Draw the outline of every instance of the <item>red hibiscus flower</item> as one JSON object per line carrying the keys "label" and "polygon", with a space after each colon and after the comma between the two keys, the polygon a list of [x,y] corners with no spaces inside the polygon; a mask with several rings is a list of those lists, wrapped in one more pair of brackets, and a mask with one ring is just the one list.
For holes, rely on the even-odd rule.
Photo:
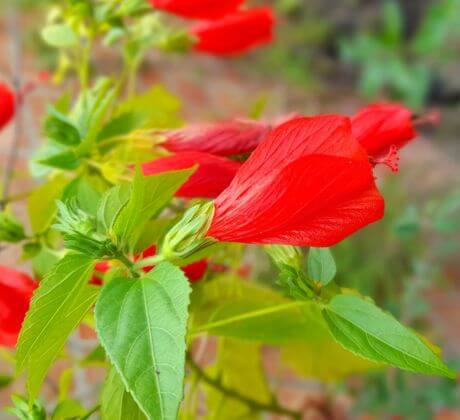
{"label": "red hibiscus flower", "polygon": [[196,19],[217,19],[222,17],[237,10],[244,0],[149,0],[153,7],[187,18]]}
{"label": "red hibiscus flower", "polygon": [[25,316],[28,309],[33,292],[37,286],[37,283],[33,281],[31,277],[26,274],[4,266],[0,266],[0,346],[13,347],[16,345],[17,339]]}
{"label": "red hibiscus flower", "polygon": [[257,46],[271,42],[273,39],[273,31],[275,20],[271,9],[267,7],[261,7],[236,12],[228,15],[217,21],[209,21],[200,23],[190,29],[190,34],[198,39],[194,47],[196,51],[219,55],[232,55],[245,52]]}
{"label": "red hibiscus flower", "polygon": [[351,119],[353,134],[356,138],[366,150],[370,157],[380,163],[385,163],[394,170],[397,170],[397,151],[410,141],[415,138],[417,134],[414,128],[412,112],[402,105],[395,103],[384,103],[380,104],[374,104],[364,108]]}
{"label": "red hibiscus flower", "polygon": [[353,136],[349,119],[341,116],[328,115],[308,118],[299,118],[279,126],[263,141],[242,166],[230,185],[215,201],[215,213],[207,235],[221,241],[261,244],[285,244],[323,247],[332,246],[357,230],[381,218],[384,211],[384,201],[375,185],[372,168],[367,154]]}
{"label": "red hibiscus flower", "polygon": [[4,127],[10,122],[13,117],[15,113],[15,94],[13,90],[7,85],[1,82],[0,83],[0,130]]}
{"label": "red hibiscus flower", "polygon": [[[181,268],[188,279],[192,283],[199,281],[205,274],[208,266],[207,260],[200,260],[196,262]],[[153,245],[148,248],[142,252],[141,256],[137,256],[135,259],[139,261],[140,257],[145,258],[151,257],[156,255],[157,249],[155,245]],[[142,268],[144,272],[148,272],[154,268],[153,266],[147,266]]]}
{"label": "red hibiscus flower", "polygon": [[145,176],[170,171],[189,168],[198,165],[197,169],[183,186],[177,191],[176,196],[187,198],[215,198],[229,185],[241,165],[241,163],[230,160],[226,158],[205,153],[195,152],[183,152],[173,155],[151,161],[142,165],[142,170]]}
{"label": "red hibiscus flower", "polygon": [[183,128],[171,131],[166,134],[166,140],[162,145],[168,150],[172,152],[197,151],[216,155],[225,156],[238,155],[253,151],[264,137],[268,134],[271,129],[270,125],[266,123],[250,120],[235,119],[227,122],[189,125]]}

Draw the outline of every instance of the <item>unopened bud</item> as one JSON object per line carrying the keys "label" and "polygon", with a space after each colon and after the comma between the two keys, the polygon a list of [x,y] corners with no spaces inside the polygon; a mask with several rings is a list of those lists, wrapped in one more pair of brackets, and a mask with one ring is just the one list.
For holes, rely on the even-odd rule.
{"label": "unopened bud", "polygon": [[6,212],[0,212],[0,241],[15,243],[19,242],[25,238],[25,233],[23,227],[19,221],[12,215]]}
{"label": "unopened bud", "polygon": [[293,268],[297,270],[301,270],[302,266],[302,254],[299,248],[294,246],[286,245],[266,245],[265,249],[267,253],[272,259],[275,264],[279,267],[288,266]]}
{"label": "unopened bud", "polygon": [[214,207],[212,202],[202,205],[198,205],[193,207],[186,211],[182,219],[169,231],[165,237],[163,245],[160,252],[163,257],[168,260],[173,261],[187,258],[202,249],[214,243],[217,240],[206,236],[208,230],[211,223],[214,212]]}

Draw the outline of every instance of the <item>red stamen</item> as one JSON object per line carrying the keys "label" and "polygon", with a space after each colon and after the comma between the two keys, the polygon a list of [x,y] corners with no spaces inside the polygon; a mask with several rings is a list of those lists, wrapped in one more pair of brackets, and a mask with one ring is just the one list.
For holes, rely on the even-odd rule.
{"label": "red stamen", "polygon": [[376,166],[377,164],[381,164],[385,165],[390,168],[392,172],[398,172],[399,168],[400,157],[399,156],[397,147],[395,145],[391,145],[388,152],[386,156],[379,158],[370,158],[370,161],[372,165]]}

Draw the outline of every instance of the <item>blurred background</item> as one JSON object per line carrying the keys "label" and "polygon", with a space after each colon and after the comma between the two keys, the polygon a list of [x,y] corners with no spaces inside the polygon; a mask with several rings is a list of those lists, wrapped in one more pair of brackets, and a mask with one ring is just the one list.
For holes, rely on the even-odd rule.
{"label": "blurred background", "polygon": [[[251,4],[271,4],[278,13],[277,42],[242,57],[227,59],[209,57],[151,54],[143,68],[139,83],[140,90],[159,82],[182,100],[184,119],[188,121],[214,120],[238,116],[274,118],[293,112],[305,114],[330,113],[352,114],[362,105],[377,100],[395,100],[403,102],[420,114],[436,108],[441,112],[440,125],[421,132],[421,136],[403,151],[400,173],[396,176],[384,168],[379,178],[387,200],[387,213],[383,221],[365,229],[333,249],[341,285],[354,287],[374,297],[380,305],[442,346],[446,359],[460,368],[460,24],[460,0],[262,0]],[[308,419],[460,419],[460,389],[458,381],[414,375],[391,369],[348,377],[335,373],[325,374],[295,361],[279,375],[285,401],[294,400],[305,408]],[[0,74],[3,79],[22,82],[35,79],[41,71],[53,71],[57,66],[55,53],[48,49],[37,34],[45,21],[50,0],[16,0],[2,3],[0,14]],[[27,180],[27,159],[40,141],[40,124],[47,102],[57,97],[62,88],[51,83],[43,84],[28,97],[23,112],[23,130],[12,192],[21,192],[32,186]],[[119,64],[118,57],[110,49],[101,48],[93,64],[97,72],[110,74]],[[0,163],[3,170],[7,163],[13,127],[0,133]],[[0,406],[9,403],[8,373],[0,366]],[[0,265],[19,260],[19,249],[0,250]],[[277,355],[267,347],[265,356],[268,371],[276,371]],[[273,272],[262,264],[255,273],[262,279],[269,279]],[[25,213],[23,201],[15,203],[16,214]],[[50,393],[57,384],[47,383]],[[341,365],[338,358],[326,362]]]}

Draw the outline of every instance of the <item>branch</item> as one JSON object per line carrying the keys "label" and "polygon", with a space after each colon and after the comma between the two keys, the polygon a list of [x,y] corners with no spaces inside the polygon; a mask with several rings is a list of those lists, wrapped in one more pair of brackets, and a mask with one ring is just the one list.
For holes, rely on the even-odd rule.
{"label": "branch", "polygon": [[241,394],[235,390],[227,387],[218,379],[212,377],[203,371],[199,365],[195,362],[190,354],[187,354],[187,361],[190,367],[196,374],[199,378],[228,397],[239,401],[248,406],[253,411],[269,412],[286,416],[295,420],[301,420],[302,413],[282,406],[275,400],[271,403],[261,403]]}

